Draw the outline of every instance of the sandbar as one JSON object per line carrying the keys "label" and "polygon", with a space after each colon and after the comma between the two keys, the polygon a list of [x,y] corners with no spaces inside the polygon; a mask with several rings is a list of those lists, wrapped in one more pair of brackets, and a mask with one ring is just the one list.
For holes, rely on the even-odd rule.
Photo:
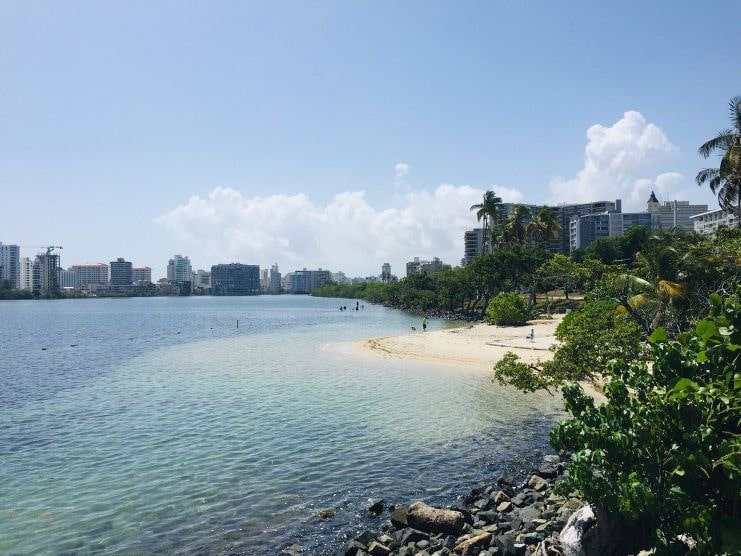
{"label": "sandbar", "polygon": [[508,352],[512,352],[519,356],[524,363],[534,363],[551,359],[553,354],[550,348],[556,343],[555,330],[564,315],[557,315],[549,319],[533,320],[524,326],[514,327],[505,327],[480,323],[454,328],[424,332],[419,330],[404,335],[378,338],[356,343],[353,347],[355,351],[368,353],[383,357],[413,360],[480,370],[490,372],[495,363]]}

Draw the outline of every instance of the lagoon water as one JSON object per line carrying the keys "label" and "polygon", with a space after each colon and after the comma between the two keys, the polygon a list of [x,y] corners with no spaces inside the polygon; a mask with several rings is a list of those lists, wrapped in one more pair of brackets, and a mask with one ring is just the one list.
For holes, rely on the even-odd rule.
{"label": "lagoon water", "polygon": [[[385,517],[370,518],[365,511],[369,498],[383,498],[388,503],[406,503],[415,498],[449,503],[484,479],[490,479],[506,468],[516,468],[528,454],[547,445],[546,425],[561,414],[561,401],[546,395],[524,395],[497,385],[484,373],[426,364],[378,358],[349,352],[349,342],[409,332],[419,317],[370,304],[360,311],[338,311],[340,303],[354,308],[355,301],[294,296],[230,298],[154,298],[0,302],[0,554],[153,554],[277,554],[288,547],[310,554],[325,554],[362,526],[381,526]],[[335,516],[321,520],[318,513],[333,508]],[[433,330],[447,324],[431,320]]]}

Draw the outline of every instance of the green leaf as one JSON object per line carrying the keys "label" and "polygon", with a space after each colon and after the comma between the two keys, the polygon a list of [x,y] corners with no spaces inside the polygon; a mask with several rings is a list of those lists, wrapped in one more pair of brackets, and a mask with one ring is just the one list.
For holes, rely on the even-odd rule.
{"label": "green leaf", "polygon": [[664,342],[668,340],[667,332],[662,328],[658,328],[649,336],[648,341],[651,343],[655,343]]}
{"label": "green leaf", "polygon": [[704,340],[711,338],[713,336],[718,334],[718,330],[714,323],[708,320],[701,320],[697,325],[695,330],[698,337]]}
{"label": "green leaf", "polygon": [[697,357],[697,361],[700,363],[704,363],[708,360],[707,351],[702,351],[698,353]]}

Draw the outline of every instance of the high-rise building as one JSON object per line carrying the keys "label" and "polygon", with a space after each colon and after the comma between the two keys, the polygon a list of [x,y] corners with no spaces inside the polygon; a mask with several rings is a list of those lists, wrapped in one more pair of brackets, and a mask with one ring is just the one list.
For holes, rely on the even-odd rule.
{"label": "high-rise building", "polygon": [[20,260],[20,289],[25,290],[32,290],[33,286],[33,263],[29,257],[22,257]]}
{"label": "high-rise building", "polygon": [[0,243],[0,282],[7,281],[11,289],[15,289],[19,288],[21,284],[20,267],[20,247],[17,245],[11,245]]}
{"label": "high-rise building", "polygon": [[192,270],[190,261],[187,256],[175,255],[173,258],[169,259],[167,269],[167,278],[172,284],[179,283],[190,282],[192,279]]}
{"label": "high-rise building", "polygon": [[417,272],[424,272],[430,274],[436,272],[446,266],[438,257],[433,257],[432,261],[426,261],[422,260],[418,257],[415,257],[413,261],[406,262],[407,277],[408,277]]}
{"label": "high-rise building", "polygon": [[642,213],[605,212],[598,214],[575,215],[569,224],[570,247],[572,251],[581,248],[585,248],[598,239],[610,237],[621,237],[627,229],[637,226],[642,226],[651,229],[651,214],[646,212]]}
{"label": "high-rise building", "polygon": [[142,286],[151,284],[152,282],[151,267],[132,267],[132,280],[135,285]]}
{"label": "high-rise building", "polygon": [[386,262],[387,263],[383,263],[380,277],[382,282],[387,283],[391,281],[391,267],[390,263]]}
{"label": "high-rise building", "polygon": [[296,271],[287,275],[288,283],[288,289],[291,293],[298,294],[311,294],[325,283],[332,280],[332,271],[319,269],[317,270],[309,270],[305,269]]}
{"label": "high-rise building", "polygon": [[60,255],[49,253],[37,255],[33,264],[32,275],[32,290],[41,296],[48,297],[58,295],[60,290],[58,273],[60,262]]}
{"label": "high-rise building", "polygon": [[260,267],[257,265],[247,265],[236,263],[229,264],[219,264],[211,267],[211,295],[260,295]]}
{"label": "high-rise building", "polygon": [[109,279],[109,270],[108,265],[101,263],[94,263],[92,264],[78,264],[70,266],[69,270],[76,272],[78,277],[78,287],[83,288],[89,288],[92,286],[107,284]]}
{"label": "high-rise building", "polygon": [[268,290],[270,294],[276,295],[281,293],[281,274],[278,267],[277,262],[270,268],[269,285]]}
{"label": "high-rise building", "polygon": [[738,224],[738,218],[734,213],[719,209],[710,211],[689,217],[694,223],[694,231],[702,235],[710,237],[714,237],[719,227],[736,227]]}
{"label": "high-rise building", "polygon": [[121,258],[117,258],[118,260],[110,262],[110,285],[118,288],[133,286],[133,278],[132,263]]}
{"label": "high-rise building", "polygon": [[474,228],[476,229],[466,231],[464,234],[464,256],[461,263],[465,266],[482,253],[484,246],[484,228]]}
{"label": "high-rise building", "polygon": [[193,287],[198,288],[206,289],[210,288],[211,282],[211,273],[202,269],[198,269],[194,274],[194,278]]}
{"label": "high-rise building", "polygon": [[691,205],[688,201],[667,201],[662,204],[657,199],[653,190],[646,205],[646,212],[651,214],[651,228],[655,231],[667,231],[674,228],[686,231],[694,231],[694,221],[691,217],[708,212],[708,206],[704,204]]}
{"label": "high-rise building", "polygon": [[64,269],[58,269],[58,279],[60,288],[69,290],[72,289],[79,289],[79,280],[78,273],[71,269],[66,270]]}

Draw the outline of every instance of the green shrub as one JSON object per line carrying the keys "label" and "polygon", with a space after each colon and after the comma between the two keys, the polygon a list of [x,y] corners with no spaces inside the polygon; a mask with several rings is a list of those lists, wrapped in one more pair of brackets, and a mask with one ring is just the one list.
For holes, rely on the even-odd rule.
{"label": "green shrub", "polygon": [[741,554],[741,304],[737,298],[724,299],[713,293],[711,314],[673,342],[662,328],[658,329],[648,338],[652,349],[652,364],[629,364],[616,360],[606,367],[606,402],[598,407],[577,383],[563,389],[567,410],[574,416],[553,429],[550,440],[554,447],[573,451],[568,474],[556,489],[562,493],[577,491],[588,501],[602,507],[635,527],[646,547],[656,546],[658,553],[682,553],[687,551],[677,540],[678,535],[690,535],[698,544],[697,554]]}
{"label": "green shrub", "polygon": [[519,293],[515,292],[509,292],[507,293],[501,293],[491,300],[487,308],[486,313],[487,320],[491,323],[503,326],[520,326],[525,325],[530,318],[530,312],[525,301]]}

